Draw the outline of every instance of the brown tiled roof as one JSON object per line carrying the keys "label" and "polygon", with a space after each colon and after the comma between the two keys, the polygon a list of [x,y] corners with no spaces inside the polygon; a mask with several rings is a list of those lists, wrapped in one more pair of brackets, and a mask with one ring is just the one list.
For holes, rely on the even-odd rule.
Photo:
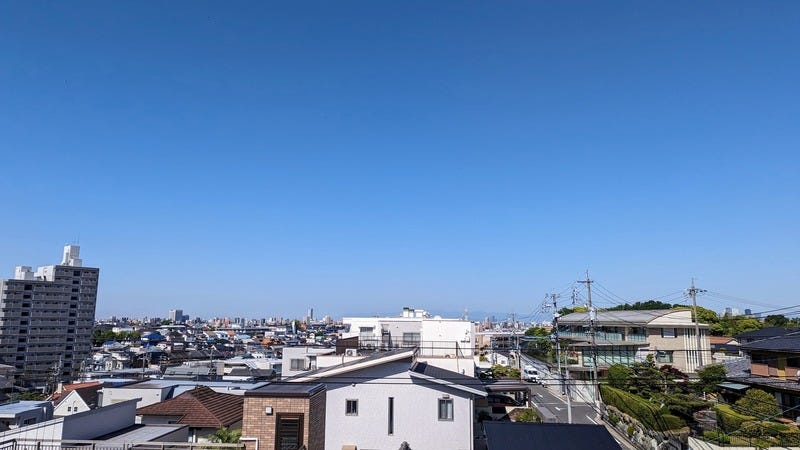
{"label": "brown tiled roof", "polygon": [[180,417],[177,423],[197,428],[219,428],[229,426],[241,420],[243,415],[243,397],[238,395],[218,393],[205,386],[200,386],[194,389],[187,391],[172,399],[137,409],[137,415],[173,416]]}
{"label": "brown tiled roof", "polygon": [[72,391],[78,391],[78,393],[89,406],[91,400],[93,396],[96,404],[97,392],[102,386],[99,381],[94,381],[92,382],[64,384],[62,390],[53,394],[50,400],[54,402],[56,405]]}

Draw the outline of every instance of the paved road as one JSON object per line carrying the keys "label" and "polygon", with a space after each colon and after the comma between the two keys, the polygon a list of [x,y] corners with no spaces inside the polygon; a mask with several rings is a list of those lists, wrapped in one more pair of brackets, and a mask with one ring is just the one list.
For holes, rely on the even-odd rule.
{"label": "paved road", "polygon": [[[540,385],[534,385],[530,388],[533,395],[533,401],[537,407],[544,407],[551,411],[558,419],[560,423],[568,423],[568,413],[566,399],[558,394],[554,394],[550,389]],[[572,402],[572,423],[579,424],[596,424],[600,423],[592,406],[585,403]]]}

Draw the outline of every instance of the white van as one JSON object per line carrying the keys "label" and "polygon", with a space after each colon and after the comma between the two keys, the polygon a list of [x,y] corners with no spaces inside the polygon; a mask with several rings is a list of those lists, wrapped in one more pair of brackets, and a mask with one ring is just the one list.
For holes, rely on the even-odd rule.
{"label": "white van", "polygon": [[525,365],[523,369],[522,376],[523,380],[534,383],[538,383],[541,381],[539,373],[533,366],[529,365]]}

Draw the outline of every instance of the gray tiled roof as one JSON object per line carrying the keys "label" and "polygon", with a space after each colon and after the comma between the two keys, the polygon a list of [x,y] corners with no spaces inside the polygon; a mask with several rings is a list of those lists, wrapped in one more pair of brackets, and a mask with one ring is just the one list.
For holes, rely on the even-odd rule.
{"label": "gray tiled roof", "polygon": [[760,340],[740,345],[741,350],[760,350],[777,351],[793,353],[800,353],[800,332],[794,332],[779,336]]}
{"label": "gray tiled roof", "polygon": [[[609,311],[597,311],[597,322],[605,323],[636,324],[646,324],[655,319],[680,310],[671,309],[669,310],[631,310]],[[589,312],[577,312],[561,316],[558,320],[559,324],[589,323]]]}

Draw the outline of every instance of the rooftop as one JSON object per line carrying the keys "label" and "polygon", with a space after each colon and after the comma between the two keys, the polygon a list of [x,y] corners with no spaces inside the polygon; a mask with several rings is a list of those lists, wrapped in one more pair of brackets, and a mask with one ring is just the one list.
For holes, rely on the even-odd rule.
{"label": "rooftop", "polygon": [[208,427],[219,428],[231,425],[242,419],[243,411],[243,397],[238,395],[218,393],[205,386],[200,386],[192,390],[185,392],[174,398],[158,403],[137,409],[137,415],[176,416],[180,417],[176,423],[185,424],[194,427]]}
{"label": "rooftop", "polygon": [[740,348],[744,350],[759,350],[776,351],[792,353],[800,353],[800,331],[794,331],[796,332],[787,333],[783,335],[759,340],[749,343],[741,344]]}
{"label": "rooftop", "polygon": [[487,450],[502,450],[511,449],[520,450],[537,449],[560,450],[570,450],[578,448],[590,448],[594,450],[621,450],[621,446],[617,443],[606,428],[602,425],[569,424],[486,421],[484,427],[487,438]]}
{"label": "rooftop", "polygon": [[325,390],[325,385],[318,383],[313,384],[297,383],[275,383],[252,390],[247,391],[244,397],[309,397],[321,391]]}

